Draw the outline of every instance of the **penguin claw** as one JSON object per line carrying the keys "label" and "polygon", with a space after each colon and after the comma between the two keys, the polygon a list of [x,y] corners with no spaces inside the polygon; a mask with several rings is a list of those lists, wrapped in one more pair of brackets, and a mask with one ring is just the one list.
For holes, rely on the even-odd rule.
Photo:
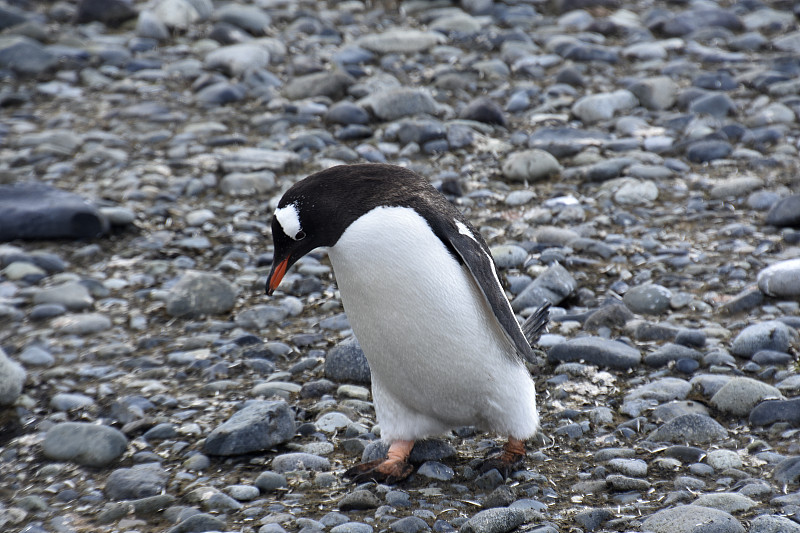
{"label": "penguin claw", "polygon": [[347,470],[344,475],[349,478],[355,483],[360,483],[372,481],[389,484],[394,484],[407,478],[413,472],[413,468],[408,462],[400,462],[383,459],[379,459],[359,464]]}
{"label": "penguin claw", "polygon": [[525,455],[509,454],[505,452],[500,453],[486,458],[478,467],[478,473],[483,474],[495,469],[505,478],[509,477],[512,473],[520,469],[524,463]]}

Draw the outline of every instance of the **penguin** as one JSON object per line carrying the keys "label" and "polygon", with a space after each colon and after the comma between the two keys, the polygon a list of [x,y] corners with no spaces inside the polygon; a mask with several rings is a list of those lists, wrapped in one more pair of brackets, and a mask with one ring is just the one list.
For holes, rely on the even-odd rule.
{"label": "penguin", "polygon": [[356,481],[372,480],[393,483],[408,477],[414,470],[407,461],[415,441],[467,425],[508,437],[500,453],[487,459],[482,470],[496,468],[507,473],[527,456],[524,441],[535,435],[539,428],[534,382],[524,363],[535,358],[531,346],[548,322],[548,304],[542,307],[520,326],[505,295],[490,250],[481,235],[457,209],[421,175],[403,167],[384,164],[339,165],[313,174],[292,185],[279,200],[271,223],[275,257],[267,281],[267,294],[275,292],[288,269],[301,257],[318,247],[326,247],[347,317],[370,366],[373,401],[382,439],[390,445],[385,458],[360,464],[344,473]]}

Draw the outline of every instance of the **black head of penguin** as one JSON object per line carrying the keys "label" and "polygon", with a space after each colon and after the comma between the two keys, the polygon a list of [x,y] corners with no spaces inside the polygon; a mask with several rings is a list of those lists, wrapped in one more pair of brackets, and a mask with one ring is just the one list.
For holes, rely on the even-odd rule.
{"label": "black head of penguin", "polygon": [[[323,246],[334,246],[350,224],[366,213],[379,206],[402,206],[414,208],[423,215],[438,211],[460,218],[460,214],[428,181],[412,171],[398,166],[379,164],[357,164],[337,166],[311,175],[293,185],[279,201],[272,223],[274,250],[273,266],[267,281],[267,293],[271,294],[278,286],[285,273],[295,262],[314,249]],[[439,228],[433,227],[434,233]]]}

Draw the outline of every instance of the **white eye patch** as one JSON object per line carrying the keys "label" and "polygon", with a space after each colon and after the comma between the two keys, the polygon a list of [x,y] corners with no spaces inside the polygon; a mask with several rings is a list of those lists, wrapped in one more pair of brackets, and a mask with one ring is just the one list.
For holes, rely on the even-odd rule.
{"label": "white eye patch", "polygon": [[305,233],[302,230],[300,222],[298,210],[295,204],[290,204],[275,210],[275,217],[278,221],[284,233],[292,239],[295,240],[300,240],[305,237]]}

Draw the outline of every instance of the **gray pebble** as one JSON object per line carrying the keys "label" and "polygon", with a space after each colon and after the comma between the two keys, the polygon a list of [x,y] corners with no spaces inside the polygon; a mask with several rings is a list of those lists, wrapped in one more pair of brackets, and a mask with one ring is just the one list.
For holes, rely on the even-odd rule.
{"label": "gray pebble", "polygon": [[548,359],[555,362],[584,361],[589,364],[617,369],[628,369],[638,366],[641,360],[641,353],[636,349],[624,343],[596,337],[582,337],[571,339],[566,342],[553,346],[548,353]]}
{"label": "gray pebble", "polygon": [[667,442],[701,444],[718,441],[724,439],[728,436],[728,431],[717,422],[708,416],[700,414],[688,414],[676,418],[666,423],[649,435],[647,439],[657,442]]}
{"label": "gray pebble", "polygon": [[191,271],[186,273],[170,291],[166,303],[166,310],[169,315],[174,317],[193,316],[205,314],[218,314],[228,312],[234,305],[237,293],[236,288],[229,282],[221,276],[197,271]]}
{"label": "gray pebble", "polygon": [[370,373],[369,366],[361,348],[356,338],[352,337],[341,342],[329,351],[326,357],[325,364],[325,377],[335,382],[349,382],[362,383],[366,384],[370,383]]}
{"label": "gray pebble", "polygon": [[26,373],[22,366],[8,357],[0,346],[0,405],[10,405],[14,403],[21,393],[26,379]]}
{"label": "gray pebble", "polygon": [[307,453],[298,452],[296,453],[288,453],[276,456],[273,460],[272,467],[274,471],[281,474],[298,470],[327,471],[331,468],[329,460],[320,456]]}
{"label": "gray pebble", "polygon": [[281,401],[253,401],[211,432],[206,439],[203,448],[206,453],[213,455],[236,455],[258,451],[265,450],[288,441],[294,436],[295,428],[294,416],[285,402]]}
{"label": "gray pebble", "polygon": [[151,463],[147,464],[135,465],[130,468],[122,468],[113,471],[107,478],[104,491],[107,496],[114,500],[121,500],[136,499],[160,494],[164,487],[168,478],[168,473],[158,464]]}
{"label": "gray pebble", "polygon": [[752,325],[747,327],[739,333],[733,341],[731,347],[731,352],[735,355],[742,357],[750,357],[757,352],[761,350],[772,350],[782,352],[787,352],[792,341],[797,337],[797,333],[788,326],[782,322],[773,320]]}
{"label": "gray pebble", "polygon": [[522,509],[512,508],[495,508],[482,511],[473,516],[462,525],[460,529],[461,533],[505,533],[517,527],[523,523],[525,519],[525,513]]}
{"label": "gray pebble", "polygon": [[288,487],[288,481],[284,475],[276,472],[266,471],[259,474],[254,483],[257,488],[263,492],[271,492],[279,489]]}
{"label": "gray pebble", "polygon": [[741,417],[748,416],[754,407],[766,399],[774,399],[783,397],[777,388],[760,381],[745,377],[734,377],[718,390],[711,399],[711,404],[717,409],[725,413]]}
{"label": "gray pebble", "polygon": [[670,305],[671,291],[663,286],[655,284],[647,284],[634,287],[627,291],[623,298],[623,302],[632,312],[642,314],[661,314],[668,310]]}
{"label": "gray pebble", "polygon": [[758,288],[765,294],[769,296],[781,298],[795,298],[800,296],[800,259],[792,259],[781,261],[773,264],[758,273]]}
{"label": "gray pebble", "polygon": [[122,455],[126,450],[128,441],[124,434],[118,430],[108,426],[79,422],[63,422],[54,426],[47,431],[43,444],[43,453],[47,458],[59,461],[72,461],[78,464],[94,467],[102,467],[108,465]]}
{"label": "gray pebble", "polygon": [[454,471],[449,467],[437,461],[427,461],[421,465],[417,471],[417,474],[432,479],[446,481],[453,479],[454,475]]}
{"label": "gray pebble", "polygon": [[695,531],[698,523],[702,523],[707,528],[712,528],[717,533],[742,533],[746,531],[738,521],[728,513],[714,509],[693,505],[684,505],[659,511],[647,518],[642,525],[643,529],[657,533],[691,533]]}

